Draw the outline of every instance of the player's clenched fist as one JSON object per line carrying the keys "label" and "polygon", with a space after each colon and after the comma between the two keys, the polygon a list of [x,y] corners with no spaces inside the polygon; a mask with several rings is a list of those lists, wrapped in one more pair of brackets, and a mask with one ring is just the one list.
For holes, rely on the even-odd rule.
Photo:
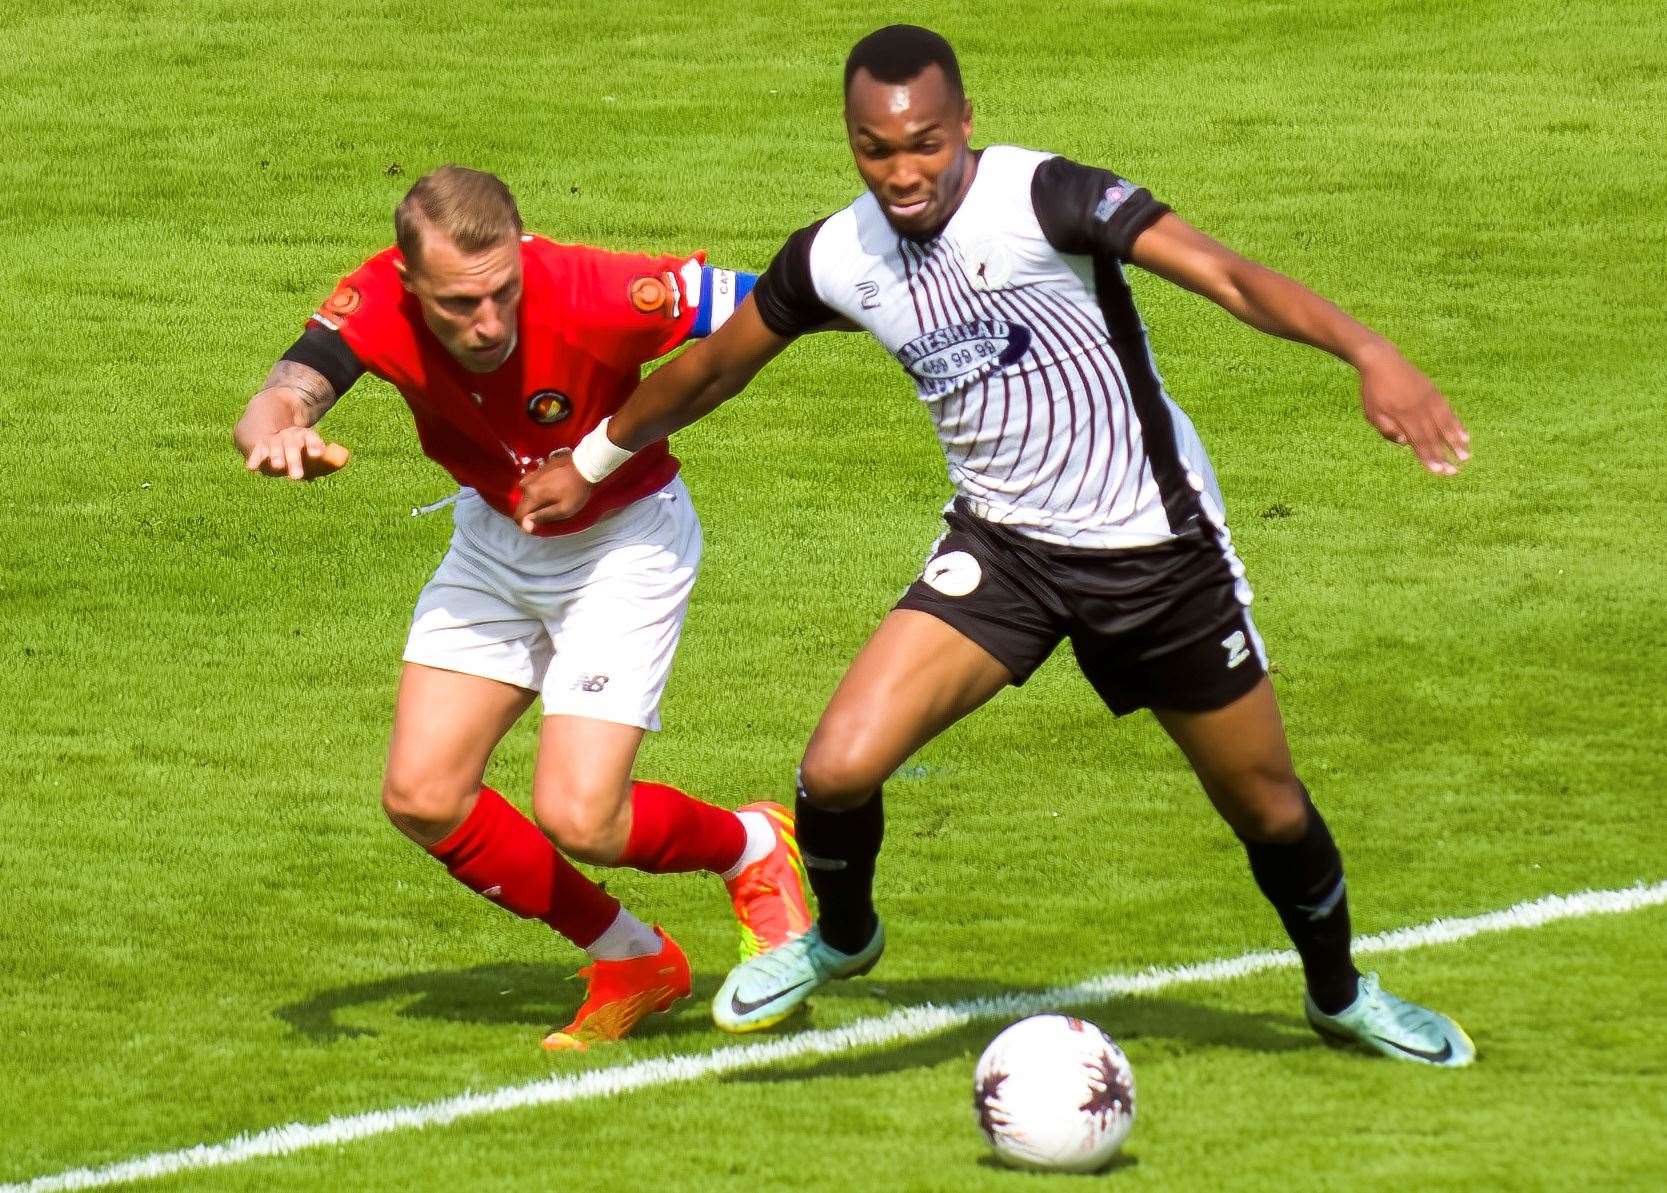
{"label": "player's clenched fist", "polygon": [[565,520],[577,514],[588,502],[593,486],[573,464],[573,452],[562,448],[550,457],[538,470],[523,477],[519,485],[520,499],[513,516],[524,531],[531,533],[541,524]]}
{"label": "player's clenched fist", "polygon": [[336,471],[345,466],[350,457],[349,450],[337,443],[327,443],[312,427],[287,427],[261,438],[253,445],[246,459],[246,469],[275,477],[286,477],[296,480],[309,479]]}

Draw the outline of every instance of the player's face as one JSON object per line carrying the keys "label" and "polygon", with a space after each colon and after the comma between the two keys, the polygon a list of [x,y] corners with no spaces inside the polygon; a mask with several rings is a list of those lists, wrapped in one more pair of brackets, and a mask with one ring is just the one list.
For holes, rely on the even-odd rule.
{"label": "player's face", "polygon": [[513,238],[476,253],[464,253],[444,235],[429,229],[416,262],[402,263],[401,274],[406,288],[418,298],[426,325],[451,355],[468,371],[487,374],[503,365],[516,346],[517,313],[522,290],[520,240]]}
{"label": "player's face", "polygon": [[847,92],[845,113],[848,137],[859,171],[890,224],[902,235],[923,239],[937,234],[953,215],[971,183],[976,164],[968,148],[972,118],[971,105],[950,86],[941,68],[934,63],[913,79],[900,84],[880,82],[865,70],[857,71]]}

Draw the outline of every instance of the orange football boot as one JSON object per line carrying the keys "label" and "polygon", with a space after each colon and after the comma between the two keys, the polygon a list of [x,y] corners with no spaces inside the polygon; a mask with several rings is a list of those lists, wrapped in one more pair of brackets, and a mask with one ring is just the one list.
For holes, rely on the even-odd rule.
{"label": "orange football boot", "polygon": [[813,924],[805,894],[806,882],[792,814],[780,804],[763,801],[742,806],[737,812],[760,812],[768,818],[776,839],[774,849],[767,857],[746,867],[727,885],[741,933],[739,954],[742,961],[774,949],[806,933]]}
{"label": "orange football boot", "polygon": [[683,950],[656,925],[654,931],[664,944],[657,954],[622,960],[597,960],[579,970],[577,976],[588,979],[587,996],[569,1025],[544,1037],[543,1047],[548,1050],[586,1050],[591,1044],[618,1040],[626,1036],[649,1014],[669,1010],[676,1002],[691,995],[691,970]]}

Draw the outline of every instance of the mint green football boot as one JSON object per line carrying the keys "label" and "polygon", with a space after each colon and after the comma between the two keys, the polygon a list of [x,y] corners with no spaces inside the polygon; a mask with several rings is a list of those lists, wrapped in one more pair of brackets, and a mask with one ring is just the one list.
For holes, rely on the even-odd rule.
{"label": "mint green football boot", "polygon": [[732,969],[714,998],[712,1012],[715,1025],[730,1033],[745,1033],[766,1029],[787,1019],[816,990],[831,980],[859,976],[870,971],[881,957],[885,943],[883,927],[877,923],[872,939],[856,954],[845,954],[824,943],[818,926],[780,946],[746,960]]}
{"label": "mint green football boot", "polygon": [[1376,973],[1360,977],[1357,1000],[1334,1016],[1322,1013],[1307,994],[1304,1000],[1308,1022],[1327,1043],[1341,1046],[1352,1045],[1397,1059],[1444,1067],[1463,1067],[1475,1060],[1476,1048],[1464,1030],[1449,1017],[1401,999],[1380,989]]}

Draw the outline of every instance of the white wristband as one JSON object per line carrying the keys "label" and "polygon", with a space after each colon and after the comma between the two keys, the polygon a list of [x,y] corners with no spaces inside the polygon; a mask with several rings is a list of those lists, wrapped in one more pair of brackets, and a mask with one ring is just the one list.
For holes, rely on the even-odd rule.
{"label": "white wristband", "polygon": [[615,445],[606,434],[610,419],[604,418],[600,424],[585,436],[573,450],[572,461],[577,472],[593,485],[599,483],[618,469],[636,453]]}

